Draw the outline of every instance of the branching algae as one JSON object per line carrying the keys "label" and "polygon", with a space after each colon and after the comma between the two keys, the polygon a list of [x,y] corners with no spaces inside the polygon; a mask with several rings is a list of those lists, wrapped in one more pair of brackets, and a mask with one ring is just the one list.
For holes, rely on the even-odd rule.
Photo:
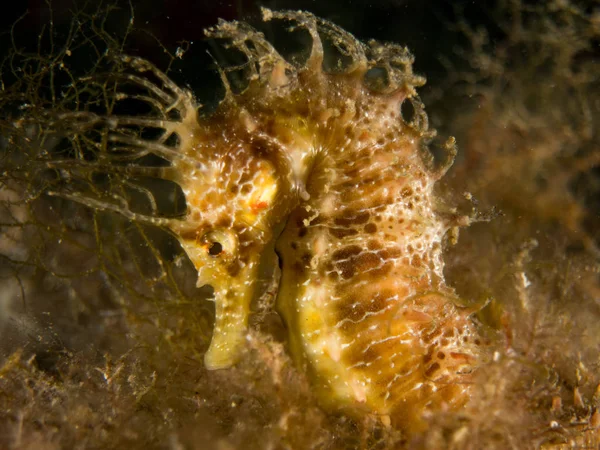
{"label": "branching algae", "polygon": [[[473,209],[463,213],[435,190],[456,156],[454,138],[446,139],[437,162],[429,150],[435,136],[416,90],[426,82],[412,71],[413,57],[406,47],[375,42],[363,43],[339,27],[305,12],[280,12],[263,9],[263,22],[283,22],[291,32],[307,36],[308,54],[285,59],[265,36],[244,22],[221,22],[205,34],[241,55],[244,63],[217,68],[225,95],[211,111],[148,60],[125,54],[102,26],[92,30],[109,48],[94,47],[80,23],[70,29],[96,51],[97,64],[77,76],[62,70],[63,59],[77,48],[51,49],[61,57],[44,61],[24,58],[23,78],[5,89],[2,124],[4,233],[0,244],[9,269],[2,271],[20,281],[14,288],[24,298],[36,288],[19,280],[41,268],[57,278],[93,278],[87,288],[93,298],[136,296],[138,303],[122,302],[132,324],[152,316],[151,299],[161,295],[183,297],[190,317],[177,319],[180,309],[166,318],[175,320],[157,340],[170,342],[172,352],[193,350],[171,366],[201,354],[207,373],[199,377],[235,384],[235,366],[246,375],[245,354],[257,351],[270,366],[278,387],[288,353],[297,372],[305,376],[324,416],[343,421],[344,447],[395,448],[406,444],[416,448],[519,448],[507,405],[495,397],[508,393],[528,399],[518,410],[540,409],[539,419],[521,423],[533,446],[566,442],[557,436],[571,427],[591,442],[600,423],[593,371],[580,360],[575,382],[565,374],[557,358],[554,366],[516,339],[539,328],[526,289],[543,276],[526,268],[538,241],[521,242],[515,250],[490,251],[489,259],[503,259],[492,268],[478,242],[471,243],[471,254],[454,256],[451,278],[461,268],[473,281],[459,280],[459,292],[480,297],[478,263],[487,275],[487,297],[477,303],[464,300],[445,282],[443,250],[446,240],[455,241],[457,229],[480,217]],[[284,352],[266,338],[258,345],[250,311],[258,305],[281,318],[287,338]],[[157,362],[152,376],[125,377],[136,404],[159,390],[156,373],[170,373]],[[129,352],[114,365],[109,358],[99,371],[111,398],[120,398],[119,381]],[[492,275],[510,259],[517,307],[505,300]],[[212,287],[215,310],[212,336],[207,332],[208,312],[196,309],[207,293],[188,284]],[[66,275],[57,248],[43,243],[66,240],[78,271]],[[293,414],[291,408],[274,421],[283,435]],[[36,372],[28,376],[49,393],[56,389]],[[200,404],[198,391],[182,383],[187,399]],[[369,437],[353,437],[353,423],[361,423]],[[9,373],[21,358],[17,352],[0,373]],[[190,321],[201,323],[197,337],[184,326]],[[22,61],[17,51],[4,62],[6,67]],[[151,238],[157,229],[167,230],[169,237]],[[484,199],[478,184],[464,182]],[[565,395],[573,395],[573,406],[563,405]],[[113,242],[107,245],[106,232],[113,227]],[[128,277],[141,272],[147,284]],[[291,436],[279,442],[295,449]],[[174,401],[158,409],[166,416]],[[57,91],[54,77],[66,77]],[[304,385],[296,377],[290,391]],[[163,327],[160,316],[147,321]],[[511,438],[497,437],[510,428]],[[215,414],[225,418],[222,405]],[[181,448],[175,437],[170,447]],[[548,430],[534,430],[545,422]],[[243,400],[226,401],[234,407]],[[301,445],[316,448],[315,441]]]}

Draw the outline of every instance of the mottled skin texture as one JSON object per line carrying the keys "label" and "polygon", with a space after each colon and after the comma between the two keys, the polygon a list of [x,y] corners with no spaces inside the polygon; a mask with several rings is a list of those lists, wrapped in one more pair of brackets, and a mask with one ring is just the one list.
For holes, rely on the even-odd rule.
{"label": "mottled skin texture", "polygon": [[[412,55],[403,47],[373,43],[364,45],[339,28],[305,13],[264,13],[265,20],[282,19],[310,34],[313,46],[307,61],[295,67],[283,59],[261,35],[243,23],[221,23],[207,35],[231,40],[231,45],[248,56],[248,89],[233,95],[223,72],[227,95],[213,115],[199,118],[192,97],[179,91],[181,120],[160,124],[180,138],[170,177],[182,187],[188,208],[184,219],[166,221],[199,271],[198,285],[210,284],[215,288],[216,322],[212,341],[204,360],[209,369],[225,368],[235,363],[243,349],[252,299],[262,294],[255,289],[259,273],[275,247],[282,267],[276,306],[289,330],[289,350],[300,366],[306,369],[324,406],[356,415],[373,413],[403,428],[417,430],[427,409],[457,408],[469,398],[469,376],[480,357],[477,333],[467,311],[456,306],[454,292],[443,283],[442,239],[450,225],[437,215],[433,186],[445,169],[434,170],[426,146],[432,134],[427,128],[427,119],[414,89],[425,81],[412,73]],[[323,35],[350,61],[329,73],[323,72]],[[415,117],[404,120],[400,113],[403,102],[412,104]]]}

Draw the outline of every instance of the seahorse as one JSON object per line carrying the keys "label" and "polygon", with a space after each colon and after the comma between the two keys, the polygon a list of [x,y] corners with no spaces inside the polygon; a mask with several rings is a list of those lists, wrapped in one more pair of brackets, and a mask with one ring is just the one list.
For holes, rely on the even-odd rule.
{"label": "seahorse", "polygon": [[[455,152],[453,140],[447,142],[448,163],[436,166],[427,147],[434,135],[416,89],[424,84],[424,78],[413,73],[413,57],[406,47],[372,41],[365,45],[336,25],[305,12],[276,12],[263,9],[264,21],[281,20],[310,36],[309,54],[304,62],[288,62],[263,35],[244,22],[222,22],[205,32],[210,38],[223,39],[245,55],[248,84],[240,93],[231,88],[226,67],[219,70],[226,94],[212,115],[200,115],[193,94],[179,87],[147,60],[121,55],[121,62],[139,74],[127,76],[126,81],[144,89],[160,116],[89,118],[106,124],[108,141],[158,154],[171,162],[171,167],[160,169],[160,176],[181,186],[187,206],[183,217],[150,220],[171,230],[198,271],[198,286],[209,284],[214,288],[215,322],[212,340],[203,360],[209,370],[228,368],[237,362],[245,346],[251,303],[258,295],[257,278],[272,263],[275,249],[281,268],[276,307],[289,331],[289,351],[300,368],[305,369],[324,408],[356,415],[373,414],[399,427],[414,430],[422,426],[427,411],[461,408],[469,398],[470,380],[481,359],[480,336],[469,309],[462,308],[453,290],[444,283],[442,245],[452,221],[439,214],[433,188],[452,162]],[[131,126],[160,128],[165,132],[159,141],[134,136],[126,130]],[[336,64],[324,71],[327,44],[341,55]],[[109,205],[67,194],[94,207],[117,209],[137,220],[140,216]],[[142,77],[150,72],[153,81]]]}

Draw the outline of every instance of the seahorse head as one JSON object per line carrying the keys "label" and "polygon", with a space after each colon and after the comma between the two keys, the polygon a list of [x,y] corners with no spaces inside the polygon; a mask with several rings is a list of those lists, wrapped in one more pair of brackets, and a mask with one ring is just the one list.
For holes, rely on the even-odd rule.
{"label": "seahorse head", "polygon": [[230,113],[212,118],[210,124],[203,121],[194,121],[187,133],[178,134],[191,136],[181,146],[186,155],[176,163],[180,176],[178,181],[185,195],[187,210],[185,219],[170,225],[198,272],[198,286],[209,285],[214,288],[216,319],[212,342],[205,358],[206,366],[211,369],[229,366],[237,359],[245,334],[250,306],[264,256],[273,252],[264,250],[271,242],[283,215],[289,192],[284,162],[278,160],[277,152],[272,151],[268,142],[249,132],[247,123],[238,120],[243,111],[236,110],[233,118]]}

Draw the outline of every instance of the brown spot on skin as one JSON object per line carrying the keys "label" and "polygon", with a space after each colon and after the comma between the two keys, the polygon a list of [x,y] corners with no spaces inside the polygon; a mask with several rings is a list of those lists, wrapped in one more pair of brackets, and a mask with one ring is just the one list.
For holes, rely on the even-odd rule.
{"label": "brown spot on skin", "polygon": [[378,252],[378,255],[384,260],[386,260],[398,258],[402,256],[403,254],[402,250],[399,248],[392,247],[390,248],[383,249]]}
{"label": "brown spot on skin", "polygon": [[337,261],[336,266],[341,272],[342,278],[347,279],[351,278],[357,273],[362,273],[371,271],[379,267],[382,262],[377,254],[370,252],[364,252],[358,245],[352,245],[336,251],[332,256],[333,260]]}
{"label": "brown spot on skin", "polygon": [[427,354],[423,356],[423,363],[425,364],[429,363],[432,359],[432,351],[430,350]]}
{"label": "brown spot on skin", "polygon": [[356,321],[363,317],[365,313],[365,310],[362,302],[357,299],[355,295],[351,294],[345,296],[343,300],[339,305],[337,309],[337,315],[338,321],[346,319]]}
{"label": "brown spot on skin", "polygon": [[353,210],[346,210],[343,215],[334,219],[334,222],[336,225],[343,226],[357,225],[367,223],[371,215],[367,212],[357,212]]}
{"label": "brown spot on skin", "polygon": [[421,259],[420,255],[416,254],[418,255],[414,255],[411,261],[411,265],[414,267],[422,267],[423,265],[422,259]]}
{"label": "brown spot on skin", "polygon": [[365,313],[374,313],[382,310],[386,308],[388,300],[391,296],[380,295],[373,297],[362,297],[359,295],[351,294],[347,294],[340,303],[336,313],[337,320],[349,319],[353,321],[357,321],[364,317]]}
{"label": "brown spot on skin", "polygon": [[345,260],[336,264],[337,269],[341,272],[341,274],[342,278],[347,280],[351,278],[355,275],[356,271],[354,263],[349,260]]}
{"label": "brown spot on skin", "polygon": [[350,257],[361,253],[363,249],[357,245],[349,245],[333,252],[332,257],[333,261],[337,261],[350,258]]}
{"label": "brown spot on skin", "polygon": [[[225,217],[220,217],[215,223],[215,228],[229,228],[229,229],[233,228],[233,226],[231,218]],[[235,231],[239,233],[239,228],[234,228]]]}
{"label": "brown spot on skin", "polygon": [[365,225],[364,230],[367,233],[372,234],[376,232],[377,230],[377,226],[373,223],[369,223]]}
{"label": "brown spot on skin", "polygon": [[358,234],[358,231],[354,229],[334,228],[329,228],[328,230],[331,235],[339,239],[342,239],[346,237],[351,236]]}
{"label": "brown spot on skin", "polygon": [[373,269],[368,273],[369,277],[370,278],[374,280],[378,279],[380,277],[387,275],[393,268],[393,263],[389,262],[387,262],[382,266],[378,268],[374,269]]}
{"label": "brown spot on skin", "polygon": [[376,254],[368,252],[370,253],[363,253],[359,255],[352,259],[356,268],[356,271],[364,272],[373,269],[377,267],[381,264],[381,260]]}
{"label": "brown spot on skin", "polygon": [[440,364],[436,362],[437,363],[433,363],[425,372],[425,376],[429,378],[437,371],[440,369]]}
{"label": "brown spot on skin", "polygon": [[383,248],[383,244],[380,241],[372,239],[370,240],[369,240],[367,244],[367,248],[370,250],[377,250]]}

